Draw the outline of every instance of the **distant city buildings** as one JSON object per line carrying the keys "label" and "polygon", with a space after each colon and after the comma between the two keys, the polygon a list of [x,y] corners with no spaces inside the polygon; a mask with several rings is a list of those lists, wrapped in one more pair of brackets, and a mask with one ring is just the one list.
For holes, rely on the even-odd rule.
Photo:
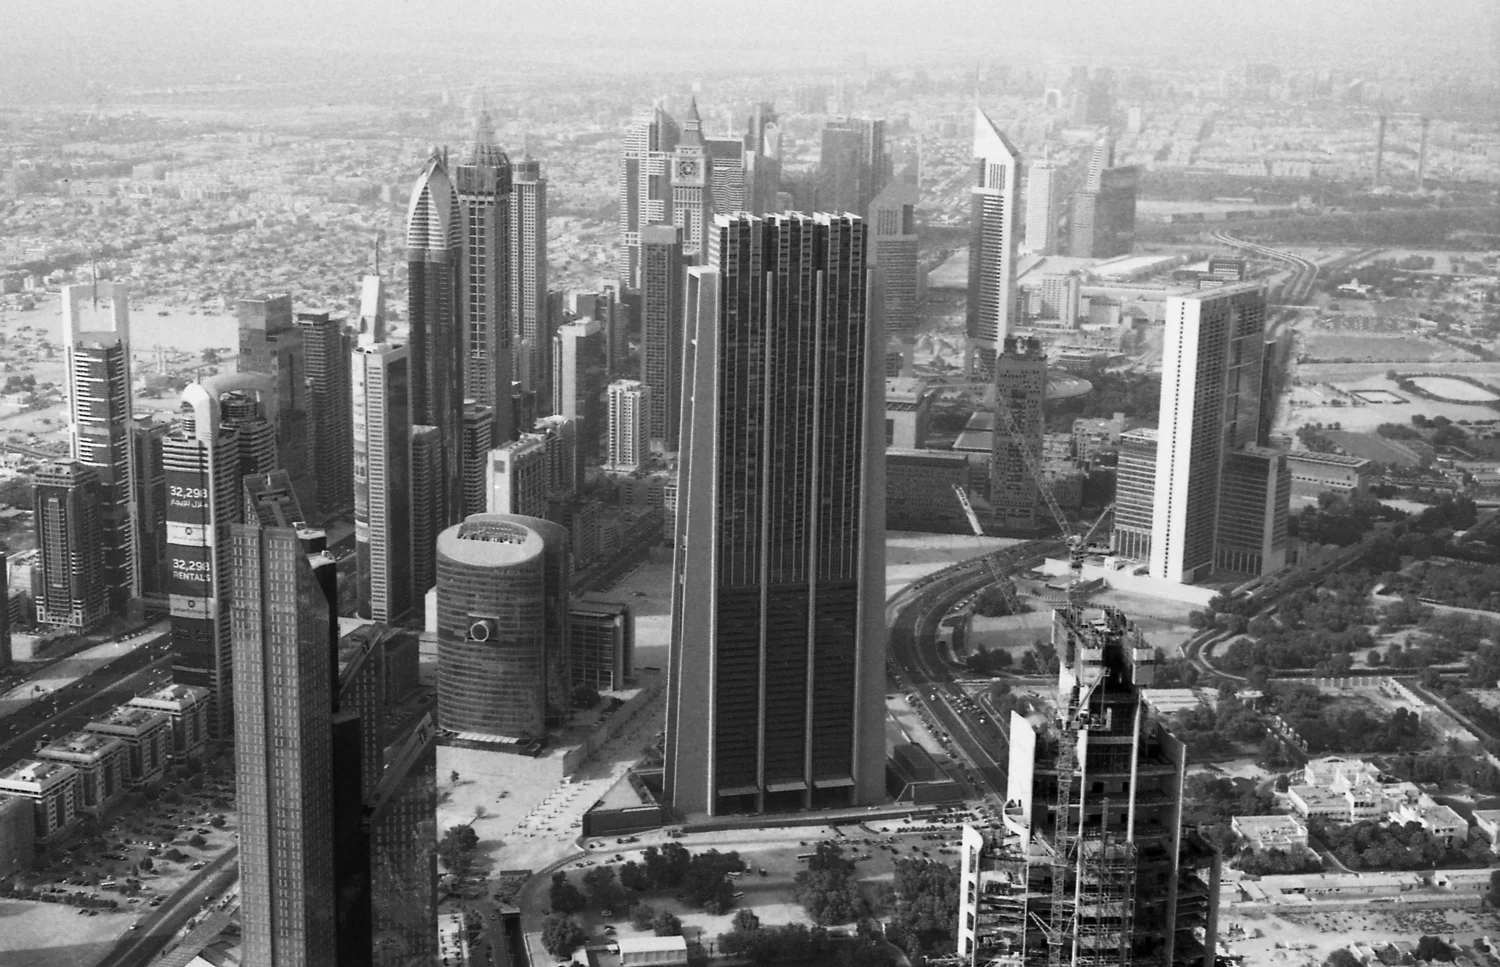
{"label": "distant city buildings", "polygon": [[239,373],[254,372],[270,376],[276,397],[276,465],[289,473],[300,504],[315,518],[320,515],[317,484],[310,451],[311,443],[309,397],[310,384],[305,341],[306,330],[295,322],[290,296],[284,294],[264,298],[239,300],[236,307],[239,330],[239,354],[235,368]]}
{"label": "distant city buildings", "polygon": [[[711,265],[688,273],[685,393],[668,701],[665,795],[680,814],[759,812],[872,803],[884,798],[884,739],[879,695],[884,693],[882,366],[884,335],[866,316],[866,227],[858,216],[791,214],[760,218],[744,214],[714,218]],[[768,274],[775,271],[784,296],[767,302]],[[721,409],[725,397],[741,404]],[[813,359],[824,376],[815,381]]]}
{"label": "distant city buildings", "polygon": [[885,120],[851,117],[831,118],[823,128],[817,175],[817,206],[820,211],[865,215],[874,201],[885,188],[891,177],[891,160],[885,147]]}

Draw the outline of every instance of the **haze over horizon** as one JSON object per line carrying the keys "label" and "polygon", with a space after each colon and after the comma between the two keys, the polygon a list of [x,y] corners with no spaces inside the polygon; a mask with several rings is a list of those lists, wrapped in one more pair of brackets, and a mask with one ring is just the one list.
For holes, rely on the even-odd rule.
{"label": "haze over horizon", "polygon": [[992,3],[975,0],[823,0],[762,0],[751,7],[719,0],[567,0],[505,8],[487,0],[267,0],[249,7],[195,2],[191,0],[144,0],[125,6],[105,0],[68,0],[49,7],[46,16],[7,24],[12,55],[0,60],[0,106],[84,99],[88,84],[105,84],[115,89],[266,80],[288,65],[314,72],[318,64],[367,54],[370,68],[392,74],[436,74],[485,62],[493,69],[552,63],[591,73],[721,72],[807,64],[810,50],[827,57],[866,53],[873,63],[899,64],[957,57],[975,60],[1124,63],[1164,56],[1222,60],[1227,67],[1249,60],[1330,66],[1372,61],[1493,73],[1500,64],[1500,5],[1484,0],[1263,0],[1251,6],[1152,0]]}

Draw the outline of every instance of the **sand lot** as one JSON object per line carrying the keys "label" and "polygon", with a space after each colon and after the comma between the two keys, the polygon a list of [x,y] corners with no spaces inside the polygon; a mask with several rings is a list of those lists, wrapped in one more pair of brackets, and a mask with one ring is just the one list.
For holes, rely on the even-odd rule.
{"label": "sand lot", "polygon": [[[89,967],[99,962],[139,914],[133,906],[118,912],[103,912],[93,917],[79,914],[78,908],[61,904],[0,899],[0,964],[23,967]],[[61,937],[67,937],[67,943],[58,942]]]}
{"label": "sand lot", "polygon": [[[1339,423],[1344,430],[1371,431],[1384,422],[1409,424],[1412,414],[1422,414],[1429,417],[1444,416],[1454,421],[1495,419],[1497,411],[1479,402],[1470,405],[1421,399],[1403,391],[1384,375],[1393,368],[1407,374],[1427,374],[1438,377],[1458,371],[1490,384],[1500,385],[1500,362],[1403,362],[1398,363],[1340,363],[1297,364],[1292,372],[1303,385],[1288,387],[1286,400],[1278,409],[1276,431],[1289,433],[1299,426],[1310,423]],[[1388,391],[1409,399],[1407,403],[1377,403],[1354,406],[1347,397],[1324,384],[1346,391],[1363,389]],[[1445,384],[1456,384],[1475,394],[1485,392],[1461,381],[1445,380]]]}
{"label": "sand lot", "polygon": [[1500,926],[1500,919],[1494,912],[1446,911],[1414,911],[1402,913],[1376,913],[1350,912],[1307,914],[1241,914],[1231,905],[1224,905],[1220,913],[1220,937],[1230,924],[1238,923],[1251,935],[1258,929],[1262,937],[1234,941],[1229,944],[1232,953],[1243,956],[1245,965],[1285,964],[1298,966],[1322,964],[1330,953],[1351,943],[1380,944],[1402,940],[1414,942],[1424,933],[1467,944],[1487,934],[1493,935]]}

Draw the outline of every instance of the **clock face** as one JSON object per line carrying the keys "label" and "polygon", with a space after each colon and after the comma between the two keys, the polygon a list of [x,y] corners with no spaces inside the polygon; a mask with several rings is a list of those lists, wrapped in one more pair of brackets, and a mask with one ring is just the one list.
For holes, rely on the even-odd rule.
{"label": "clock face", "polygon": [[677,171],[680,176],[687,177],[691,177],[697,174],[698,166],[696,162],[691,160],[678,161],[677,167]]}

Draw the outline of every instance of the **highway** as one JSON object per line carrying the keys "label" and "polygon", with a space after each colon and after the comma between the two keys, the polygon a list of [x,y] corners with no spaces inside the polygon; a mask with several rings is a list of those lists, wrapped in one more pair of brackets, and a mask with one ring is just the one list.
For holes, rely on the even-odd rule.
{"label": "highway", "polygon": [[146,642],[120,658],[0,720],[0,767],[32,753],[37,742],[79,729],[100,714],[159,684],[165,684],[170,677],[170,658],[167,634],[161,634],[154,640]]}
{"label": "highway", "polygon": [[[954,680],[954,672],[936,652],[937,626],[952,606],[994,581],[982,558],[976,558],[929,577],[923,585],[899,595],[890,608],[889,654],[905,686],[913,692],[913,702],[927,709],[929,717],[951,738],[956,751],[971,764],[963,785],[971,798],[987,798],[996,806],[1003,804],[1006,785],[1006,740],[1002,725],[992,719],[978,723],[958,707],[957,701],[968,696]],[[1010,574],[1037,567],[1048,556],[1062,554],[1064,545],[1055,539],[1021,543],[994,555],[1001,571]]]}
{"label": "highway", "polygon": [[141,929],[129,931],[121,937],[112,951],[99,963],[98,967],[142,967],[151,962],[185,924],[214,898],[235,884],[239,874],[238,849],[232,846],[212,860],[199,874],[191,888],[176,891],[161,907],[142,918]]}
{"label": "highway", "polygon": [[1233,248],[1240,249],[1284,265],[1291,271],[1291,279],[1282,287],[1281,303],[1285,305],[1301,305],[1310,297],[1321,269],[1317,263],[1305,257],[1236,238],[1221,230],[1211,233],[1210,239]]}

